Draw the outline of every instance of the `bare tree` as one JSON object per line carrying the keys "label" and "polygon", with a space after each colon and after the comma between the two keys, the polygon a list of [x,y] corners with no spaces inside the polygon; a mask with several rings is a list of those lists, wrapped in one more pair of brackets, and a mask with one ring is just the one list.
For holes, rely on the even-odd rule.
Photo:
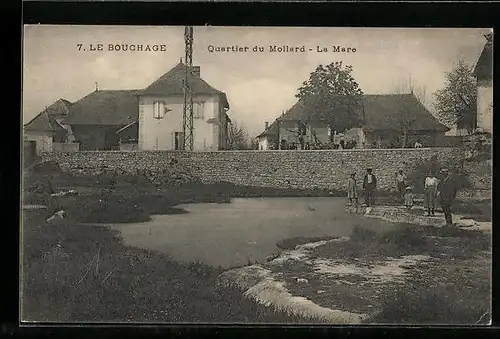
{"label": "bare tree", "polygon": [[250,144],[250,140],[246,128],[235,121],[233,121],[228,127],[228,148],[232,150],[245,150],[250,149],[251,145]]}
{"label": "bare tree", "polygon": [[[415,96],[420,103],[434,115],[432,112],[432,108],[431,101],[429,97],[429,93],[425,85],[420,85],[414,81],[410,74],[408,82],[397,85],[394,86],[393,94],[411,94]],[[415,120],[414,114],[412,114],[412,108],[405,105],[403,101],[404,100],[401,96],[397,99],[400,101],[398,114],[401,131],[403,137],[402,142],[402,148],[407,147],[409,134],[410,134],[414,126]]]}
{"label": "bare tree", "polygon": [[250,142],[250,148],[253,150],[258,150],[259,146],[258,140],[254,138],[252,138]]}
{"label": "bare tree", "polygon": [[414,117],[410,113],[407,106],[404,103],[404,98],[400,95],[406,94],[410,94],[412,90],[411,87],[412,86],[409,82],[408,84],[403,84],[395,86],[393,92],[398,95],[398,118],[400,126],[402,137],[403,135],[402,143],[401,147],[403,148],[407,147],[408,140],[408,136],[410,132],[415,121]]}

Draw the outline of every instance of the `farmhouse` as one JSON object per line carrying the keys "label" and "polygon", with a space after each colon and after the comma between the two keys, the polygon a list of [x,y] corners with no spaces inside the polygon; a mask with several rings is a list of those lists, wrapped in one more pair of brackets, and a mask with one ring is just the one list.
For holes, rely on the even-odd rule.
{"label": "farmhouse", "polygon": [[74,143],[73,133],[72,132],[71,127],[63,122],[64,118],[68,115],[71,104],[69,101],[62,99],[58,99],[58,100],[41,112],[28,123],[24,127],[24,140],[35,144],[36,151],[37,153],[55,150],[68,150],[77,149],[78,145]]}
{"label": "farmhouse", "polygon": [[[183,106],[184,102],[183,86],[185,67],[184,63],[179,63],[143,90],[102,90],[98,89],[73,103],[61,98],[24,126],[25,139],[37,142],[37,151],[100,150],[181,150],[183,146]],[[222,150],[227,147],[227,131],[230,120],[227,113],[229,106],[226,94],[212,87],[200,77],[200,66],[192,66],[189,79],[193,94],[194,124],[194,151]],[[75,147],[67,147],[67,144],[78,145]],[[60,144],[64,146],[53,147]]]}
{"label": "farmhouse", "polygon": [[486,132],[492,133],[493,125],[493,60],[492,33],[485,36],[487,41],[479,58],[474,70],[474,74],[477,80],[477,127],[483,131]]}
{"label": "farmhouse", "polygon": [[353,142],[356,148],[382,148],[401,147],[403,135],[406,130],[407,138],[407,145],[411,146],[418,140],[423,146],[434,146],[440,142],[448,128],[437,121],[434,117],[411,92],[407,94],[371,95],[363,95],[361,102],[361,108],[359,113],[362,117],[362,123],[346,131],[332,131],[323,121],[314,120],[312,108],[308,107],[300,100],[293,106],[279,117],[270,125],[266,124],[263,132],[257,136],[260,150],[284,148],[281,146],[293,144],[301,148],[311,145],[316,148],[331,148],[339,144],[341,140]]}

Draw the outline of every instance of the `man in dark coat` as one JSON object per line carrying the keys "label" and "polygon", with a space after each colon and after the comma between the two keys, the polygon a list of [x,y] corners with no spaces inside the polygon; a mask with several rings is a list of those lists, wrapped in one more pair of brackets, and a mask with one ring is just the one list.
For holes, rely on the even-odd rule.
{"label": "man in dark coat", "polygon": [[375,198],[374,195],[376,188],[377,184],[377,180],[375,176],[372,172],[372,168],[368,168],[367,173],[364,178],[363,183],[363,188],[365,192],[365,205],[368,207],[373,206],[375,202]]}
{"label": "man in dark coat", "polygon": [[442,177],[438,185],[438,193],[440,204],[442,208],[445,218],[446,222],[446,226],[453,226],[452,220],[451,207],[456,197],[458,190],[456,183],[450,175],[448,169],[443,169],[440,171]]}

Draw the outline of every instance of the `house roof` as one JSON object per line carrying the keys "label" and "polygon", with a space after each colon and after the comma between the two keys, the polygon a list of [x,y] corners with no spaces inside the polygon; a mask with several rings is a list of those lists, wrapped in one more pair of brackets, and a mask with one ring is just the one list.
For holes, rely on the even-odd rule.
{"label": "house roof", "polygon": [[72,103],[67,100],[60,98],[37,115],[31,121],[24,125],[25,130],[51,131],[57,131],[65,128],[61,127],[56,119],[65,116],[69,113],[69,108],[71,107]]}
{"label": "house roof", "polygon": [[[185,78],[185,69],[186,65],[183,63],[179,63],[163,75],[141,92],[141,95],[183,95],[183,82]],[[225,108],[229,108],[229,105],[226,94],[216,89],[203,80],[200,76],[192,72],[189,79],[193,94],[204,95],[219,95]]]}
{"label": "house roof", "polygon": [[69,113],[64,119],[64,123],[75,125],[112,125],[117,126],[126,125],[139,118],[139,97],[138,99],[139,90],[98,90],[91,93],[74,103],[69,109]]}
{"label": "house roof", "polygon": [[491,38],[487,36],[487,39],[489,39],[483,48],[482,52],[479,58],[474,70],[474,75],[478,78],[486,80],[492,80],[493,74],[493,48]]}
{"label": "house roof", "polygon": [[136,124],[138,124],[139,121],[138,120],[134,120],[134,121],[121,128],[117,131],[116,130],[116,134],[119,134],[125,131],[130,128]]}
{"label": "house roof", "polygon": [[[400,112],[402,107],[407,118],[413,120],[412,130],[419,131],[447,131],[450,129],[439,122],[420,102],[412,93],[408,94],[370,95],[363,95],[362,100],[362,106],[364,117],[363,129],[368,130],[400,130],[400,123],[401,119]],[[299,120],[306,121],[310,120],[313,113],[313,109],[305,105],[304,101],[300,100],[281,116],[276,120]],[[260,136],[276,133],[274,123],[266,130]]]}
{"label": "house roof", "polygon": [[32,119],[32,120],[23,126],[26,131],[66,131],[62,126],[61,127],[54,117],[50,116],[48,112],[44,110]]}
{"label": "house roof", "polygon": [[61,98],[48,107],[47,106],[46,110],[50,116],[59,117],[66,116],[69,112],[69,110],[72,104],[71,102],[65,99]]}
{"label": "house roof", "polygon": [[279,131],[278,125],[279,119],[276,119],[273,123],[268,126],[269,127],[260,134],[255,137],[258,138],[266,136],[278,135],[278,131]]}
{"label": "house roof", "polygon": [[412,93],[407,94],[377,95],[365,95],[363,98],[364,120],[363,128],[371,130],[386,130],[395,129],[400,130],[401,118],[400,114],[404,114],[406,121],[413,121],[411,128],[414,131],[426,131],[445,132],[450,129],[439,122]]}

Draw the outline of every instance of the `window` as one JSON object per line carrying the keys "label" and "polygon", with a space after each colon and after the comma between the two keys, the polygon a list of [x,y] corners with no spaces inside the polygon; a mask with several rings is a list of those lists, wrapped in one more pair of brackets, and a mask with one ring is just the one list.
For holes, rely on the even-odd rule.
{"label": "window", "polygon": [[175,132],[174,135],[174,150],[183,150],[184,148],[184,133],[180,132]]}
{"label": "window", "polygon": [[161,101],[158,101],[153,103],[154,117],[156,119],[163,119],[166,111],[165,102]]}
{"label": "window", "polygon": [[203,119],[204,117],[204,102],[194,102],[193,105],[193,114],[195,119]]}

